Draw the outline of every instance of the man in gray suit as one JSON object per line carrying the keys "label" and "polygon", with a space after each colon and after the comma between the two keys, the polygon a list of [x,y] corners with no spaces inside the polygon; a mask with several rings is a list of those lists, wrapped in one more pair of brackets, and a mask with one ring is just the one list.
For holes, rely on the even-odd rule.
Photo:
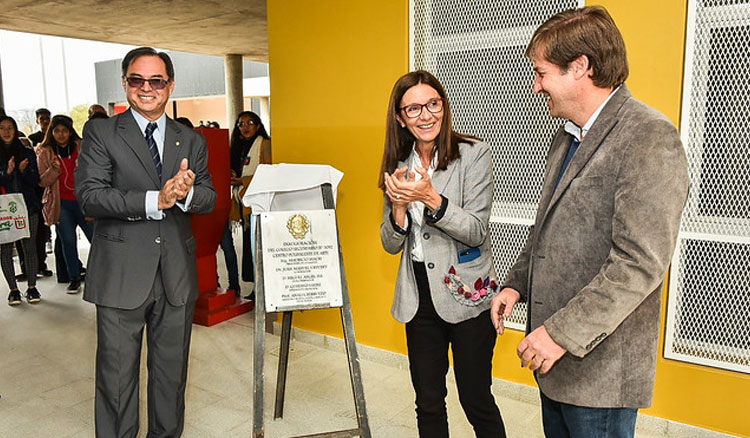
{"label": "man in gray suit", "polygon": [[603,7],[588,7],[559,13],[537,28],[526,51],[536,73],[534,92],[546,95],[551,115],[569,120],[555,134],[548,153],[546,171],[536,218],[524,248],[508,274],[500,294],[493,299],[491,315],[498,333],[503,333],[503,318],[509,316],[517,300],[524,299],[528,305],[527,335],[516,349],[523,365],[533,369],[540,389],[545,435],[557,437],[633,437],[638,408],[647,407],[652,403],[660,319],[660,303],[664,280],[674,248],[688,188],[687,161],[676,129],[664,115],[635,99],[624,84],[628,71],[624,41],[614,22]]}
{"label": "man in gray suit", "polygon": [[128,53],[122,61],[122,82],[131,108],[121,114],[91,125],[83,141],[76,176],[76,196],[85,215],[96,218],[94,238],[91,245],[84,298],[97,305],[97,350],[95,412],[97,437],[137,437],[139,424],[139,373],[143,329],[147,326],[149,438],[181,436],[184,423],[184,399],[193,313],[198,292],[195,251],[196,242],[191,229],[190,213],[204,214],[213,211],[216,197],[207,168],[207,148],[203,136],[166,117],[165,107],[174,87],[174,70],[169,55],[142,46]]}

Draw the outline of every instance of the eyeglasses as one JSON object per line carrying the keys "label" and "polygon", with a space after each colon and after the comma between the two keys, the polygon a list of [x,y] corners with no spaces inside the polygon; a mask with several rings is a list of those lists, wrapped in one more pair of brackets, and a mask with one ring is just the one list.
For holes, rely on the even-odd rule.
{"label": "eyeglasses", "polygon": [[401,112],[402,110],[408,118],[417,118],[422,114],[423,108],[427,108],[430,113],[435,114],[439,113],[443,111],[443,98],[430,99],[426,104],[413,104],[405,106],[400,108]]}
{"label": "eyeglasses", "polygon": [[160,90],[165,88],[170,81],[160,78],[152,78],[148,79],[140,77],[134,76],[126,77],[125,79],[130,87],[138,89],[142,88],[145,82],[148,82],[151,88],[155,90]]}
{"label": "eyeglasses", "polygon": [[252,121],[244,122],[238,122],[237,125],[238,127],[249,126],[253,126],[257,124],[255,122],[251,120]]}

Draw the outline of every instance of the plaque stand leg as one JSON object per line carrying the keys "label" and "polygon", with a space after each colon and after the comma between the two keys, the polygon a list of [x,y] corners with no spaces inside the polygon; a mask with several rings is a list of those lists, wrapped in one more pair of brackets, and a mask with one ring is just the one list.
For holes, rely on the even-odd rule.
{"label": "plaque stand leg", "polygon": [[[342,306],[340,310],[344,334],[344,338],[358,426],[356,429],[352,429],[299,436],[295,438],[344,438],[351,437],[372,438],[367,414],[360,363],[357,349],[349,294],[340,242],[338,250],[342,289]],[[264,374],[263,370],[265,345],[265,305],[262,256],[261,225],[259,220],[256,229],[256,289],[255,326],[253,401],[253,438],[264,438],[263,390]],[[274,419],[282,418],[291,334],[292,312],[284,312],[283,317],[278,369]],[[334,209],[332,190],[330,184],[321,185],[324,209]]]}
{"label": "plaque stand leg", "polygon": [[264,438],[264,363],[265,341],[265,322],[266,318],[265,305],[264,280],[262,275],[263,269],[263,265],[262,252],[260,246],[261,226],[260,221],[257,221],[255,240],[256,244],[255,253],[256,253],[255,264],[255,317],[253,363],[253,438]]}

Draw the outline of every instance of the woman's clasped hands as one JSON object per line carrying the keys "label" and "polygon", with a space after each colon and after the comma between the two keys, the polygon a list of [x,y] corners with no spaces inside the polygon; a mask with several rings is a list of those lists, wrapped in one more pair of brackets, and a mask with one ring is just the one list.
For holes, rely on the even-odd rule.
{"label": "woman's clasped hands", "polygon": [[413,169],[422,177],[417,182],[414,171],[409,171],[408,166],[404,166],[395,170],[391,176],[386,172],[384,177],[386,193],[394,206],[406,206],[409,202],[419,201],[425,203],[434,195],[438,195],[432,185],[431,179],[426,169],[419,167]]}

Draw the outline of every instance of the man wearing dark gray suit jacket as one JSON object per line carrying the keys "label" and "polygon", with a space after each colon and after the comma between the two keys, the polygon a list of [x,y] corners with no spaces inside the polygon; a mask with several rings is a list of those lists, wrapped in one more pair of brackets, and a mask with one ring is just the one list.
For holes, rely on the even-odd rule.
{"label": "man wearing dark gray suit jacket", "polygon": [[534,62],[534,92],[546,95],[551,115],[569,120],[556,133],[549,150],[543,186],[535,222],[524,248],[507,276],[500,294],[492,300],[492,318],[498,333],[503,333],[503,317],[509,316],[515,303],[522,298],[528,303],[527,335],[517,348],[522,365],[534,370],[540,388],[545,435],[557,437],[633,437],[638,408],[650,406],[653,395],[663,283],[674,248],[688,188],[687,160],[676,129],[664,115],[635,99],[624,84],[628,71],[624,41],[614,22],[603,7],[588,7],[556,14],[536,30],[525,54]]}
{"label": "man wearing dark gray suit jacket", "polygon": [[122,63],[122,82],[131,108],[119,115],[90,126],[83,141],[76,175],[76,194],[84,214],[96,218],[94,238],[90,250],[84,299],[97,305],[97,348],[95,410],[97,438],[137,437],[139,424],[138,412],[140,359],[143,330],[147,326],[148,370],[149,438],[181,436],[184,423],[184,399],[192,321],[198,290],[195,252],[196,244],[191,228],[190,213],[204,214],[213,211],[216,197],[207,168],[207,147],[201,135],[167,118],[164,109],[174,88],[174,70],[169,56],[146,46],[128,52]]}

